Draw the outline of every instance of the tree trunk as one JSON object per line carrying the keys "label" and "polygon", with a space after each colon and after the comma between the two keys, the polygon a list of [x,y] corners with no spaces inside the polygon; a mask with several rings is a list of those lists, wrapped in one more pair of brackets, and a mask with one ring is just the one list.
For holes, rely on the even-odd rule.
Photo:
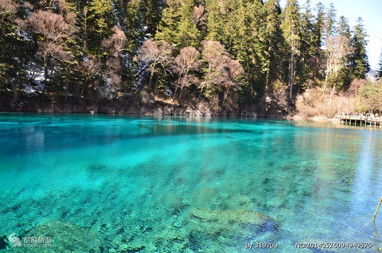
{"label": "tree trunk", "polygon": [[180,89],[179,95],[178,99],[181,100],[183,91],[183,85]]}
{"label": "tree trunk", "polygon": [[204,90],[204,88],[202,87],[199,94],[197,101],[199,102]]}
{"label": "tree trunk", "polygon": [[228,95],[229,89],[227,88],[224,93],[223,99],[223,103],[224,103]]}
{"label": "tree trunk", "polygon": [[42,95],[44,95],[46,87],[48,76],[48,62],[46,54],[44,57],[44,83],[42,91]]}
{"label": "tree trunk", "polygon": [[17,84],[13,84],[15,85],[12,85],[12,90],[13,96],[11,102],[11,106],[12,108],[16,108],[16,106],[18,99],[18,94],[19,96],[17,89]]}
{"label": "tree trunk", "polygon": [[84,44],[83,42],[84,51],[87,53],[88,50],[87,49],[88,46],[87,45],[88,34],[87,29],[87,20],[88,16],[87,18],[88,10],[86,6],[84,9],[84,36]]}
{"label": "tree trunk", "polygon": [[65,84],[65,102],[64,109],[66,113],[67,102],[68,94],[68,81],[66,81]]}
{"label": "tree trunk", "polygon": [[293,52],[291,56],[290,69],[289,85],[290,93],[289,91],[289,96],[290,102],[292,101],[293,93],[294,79],[295,75],[294,71],[295,73],[295,65],[294,56]]}
{"label": "tree trunk", "polygon": [[328,80],[329,79],[329,75],[331,71],[330,68],[331,70],[331,65],[328,59],[327,63],[325,75],[325,80],[324,85],[323,94],[326,92]]}
{"label": "tree trunk", "polygon": [[179,98],[180,99],[181,99],[183,92],[183,90],[185,86],[185,80],[187,80],[189,71],[187,69],[184,76],[184,80],[183,78],[180,89]]}
{"label": "tree trunk", "polygon": [[334,83],[332,91],[330,95],[329,105],[331,105],[332,104],[332,100],[336,90],[336,86]]}
{"label": "tree trunk", "polygon": [[382,198],[381,198],[378,204],[372,219],[372,221],[376,221],[375,220],[378,214],[380,207],[382,204]]}
{"label": "tree trunk", "polygon": [[326,91],[327,85],[329,74],[327,73],[326,72],[324,86],[323,93],[327,92]]}
{"label": "tree trunk", "polygon": [[[268,60],[268,70],[266,76],[266,88],[264,89],[268,90],[270,85],[270,78],[271,68],[270,70],[271,66],[271,56]],[[268,51],[269,54],[271,54],[271,46],[269,46]]]}
{"label": "tree trunk", "polygon": [[176,95],[178,90],[178,86],[176,86],[173,96],[174,100],[176,97]]}

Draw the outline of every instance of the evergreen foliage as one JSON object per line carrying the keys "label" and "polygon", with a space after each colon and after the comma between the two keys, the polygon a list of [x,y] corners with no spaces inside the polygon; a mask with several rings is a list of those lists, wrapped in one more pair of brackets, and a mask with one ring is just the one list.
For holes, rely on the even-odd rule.
{"label": "evergreen foliage", "polygon": [[353,32],[351,45],[354,48],[354,52],[351,59],[351,69],[353,74],[353,78],[356,79],[360,79],[365,78],[367,73],[369,72],[370,68],[368,61],[367,50],[366,51],[367,41],[367,34],[364,27],[362,22],[363,22],[361,18],[359,18]]}
{"label": "evergreen foliage", "polygon": [[287,58],[288,66],[287,75],[289,94],[289,99],[292,100],[293,94],[293,89],[297,79],[299,70],[300,70],[297,65],[301,59],[302,34],[302,30],[300,25],[301,15],[300,8],[297,0],[289,0],[284,11],[284,19],[282,24],[283,34],[286,42],[287,50]]}
{"label": "evergreen foliage", "polygon": [[[123,97],[143,99],[142,94],[176,100],[180,103],[203,100],[223,107],[226,103],[234,106],[251,104],[271,92],[282,90],[287,93],[292,106],[297,95],[312,84],[333,86],[338,90],[346,90],[353,79],[364,78],[369,69],[366,51],[367,35],[361,19],[353,29],[344,16],[337,19],[333,4],[327,8],[320,3],[313,9],[309,0],[300,6],[297,0],[288,0],[285,8],[281,8],[278,0],[166,0],[134,0],[126,1],[104,0],[68,0],[32,1],[0,0],[0,93],[10,98],[15,104],[20,94],[26,94],[32,90],[32,96],[46,96],[52,100],[72,97],[92,104],[102,100],[117,100]],[[334,55],[342,57],[330,59],[335,62],[335,73],[328,65],[329,57]],[[344,42],[341,50],[337,47],[327,47],[334,41]],[[340,52],[344,47],[347,53]]]}

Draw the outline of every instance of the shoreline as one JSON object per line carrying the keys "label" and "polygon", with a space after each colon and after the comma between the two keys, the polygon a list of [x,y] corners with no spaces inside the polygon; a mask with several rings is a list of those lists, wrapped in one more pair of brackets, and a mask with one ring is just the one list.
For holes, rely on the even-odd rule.
{"label": "shoreline", "polygon": [[244,107],[245,108],[229,107],[231,106],[224,107],[220,106],[214,107],[206,102],[175,104],[165,103],[161,101],[153,101],[144,103],[140,101],[129,101],[123,100],[121,101],[103,101],[96,104],[80,103],[57,103],[34,101],[26,101],[15,106],[10,106],[9,103],[0,104],[0,112],[42,113],[53,114],[83,114],[128,115],[151,116],[175,116],[198,117],[226,117],[233,118],[237,117],[248,118],[289,119],[286,108],[273,108],[270,110],[265,110],[263,106],[258,104]]}
{"label": "shoreline", "polygon": [[34,111],[20,111],[4,110],[0,110],[0,114],[29,114],[34,115],[32,114],[53,115],[82,115],[87,116],[85,115],[94,116],[127,116],[148,117],[152,117],[156,118],[163,117],[175,117],[196,118],[200,118],[211,119],[209,118],[233,119],[237,118],[238,119],[242,118],[243,119],[257,119],[276,120],[280,120],[295,121],[288,117],[264,116],[250,116],[231,114],[210,114],[212,115],[206,114],[199,115],[187,114],[166,114],[150,113],[150,112],[142,114],[143,113],[136,113],[130,112],[124,113],[118,112],[120,113],[106,113],[102,112],[94,113],[82,111],[71,112],[55,111],[54,112],[48,111],[42,111],[38,112]]}
{"label": "shoreline", "polygon": [[319,123],[331,123],[337,125],[342,125],[339,119],[337,118],[329,118],[325,116],[318,116],[308,117],[300,115],[296,114],[298,115],[295,115],[291,116],[291,120],[295,121],[296,122],[300,122],[305,121]]}

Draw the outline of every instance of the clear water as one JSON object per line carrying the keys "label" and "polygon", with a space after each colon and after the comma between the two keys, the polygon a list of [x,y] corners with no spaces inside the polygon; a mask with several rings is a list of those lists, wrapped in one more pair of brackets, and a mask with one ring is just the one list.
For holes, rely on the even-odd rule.
{"label": "clear water", "polygon": [[[382,245],[382,213],[375,224],[369,222],[382,192],[382,132],[358,129],[318,128],[298,126],[286,121],[236,120],[190,120],[179,118],[154,119],[150,118],[78,115],[35,115],[2,113],[0,120],[0,235],[16,234],[22,236],[42,224],[53,224],[58,221],[67,224],[73,224],[98,238],[102,245],[100,252],[258,252],[244,247],[249,242],[274,242],[279,248],[263,252],[377,252]],[[294,242],[372,242],[373,249],[319,250],[295,250]],[[51,249],[28,249],[20,252],[59,252],[54,244]],[[75,248],[77,243],[72,243],[74,248],[66,252],[99,252]],[[62,236],[58,241],[66,240],[62,230],[51,236]],[[83,240],[79,232],[78,241]]]}

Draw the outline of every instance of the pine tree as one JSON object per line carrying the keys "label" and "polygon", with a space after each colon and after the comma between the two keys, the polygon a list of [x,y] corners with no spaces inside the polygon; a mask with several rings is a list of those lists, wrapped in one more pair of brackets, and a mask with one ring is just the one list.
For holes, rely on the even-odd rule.
{"label": "pine tree", "polygon": [[18,18],[17,13],[20,6],[13,1],[2,1],[0,4],[0,79],[0,93],[6,93],[10,98],[10,104],[12,108],[16,105],[19,95],[19,90],[22,85],[27,82],[26,73],[26,64],[31,56],[35,54],[35,47],[32,42],[28,40],[24,40],[19,32],[20,29],[15,21]]}
{"label": "pine tree", "polygon": [[231,11],[227,13],[226,21],[223,27],[223,42],[226,46],[228,51],[242,64],[245,69],[246,75],[246,80],[249,87],[250,96],[257,95],[262,95],[266,84],[266,78],[269,65],[267,61],[269,57],[268,56],[267,36],[264,28],[265,14],[263,7],[263,3],[259,0],[253,1],[243,1],[231,3],[227,9]]}
{"label": "pine tree", "polygon": [[179,24],[181,18],[179,8],[180,10],[181,4],[178,0],[169,0],[171,1],[167,1],[168,6],[164,9],[162,14],[162,18],[159,24],[155,39],[160,40],[167,41],[167,42],[175,44],[176,42],[178,24]]}
{"label": "pine tree", "polygon": [[[81,40],[82,41],[78,43],[81,44],[83,53],[87,53],[88,52],[89,34],[89,6],[86,4],[78,4],[77,8],[76,8],[78,24],[79,29],[78,30],[77,38]],[[79,2],[82,3],[84,2]]]}
{"label": "pine tree", "polygon": [[336,28],[336,34],[339,35],[343,36],[349,39],[351,39],[351,31],[348,20],[343,16],[342,15],[339,19],[338,24]]}
{"label": "pine tree", "polygon": [[310,0],[307,0],[304,6],[303,5],[303,10],[301,14],[301,23],[300,21],[301,29],[301,53],[302,59],[300,63],[300,68],[302,71],[302,80],[310,79],[314,79],[315,75],[315,70],[319,64],[318,55],[319,47],[318,49],[316,45],[318,38],[315,36],[319,36],[315,30],[318,26],[315,26],[315,18],[312,12]]}
{"label": "pine tree", "polygon": [[178,50],[185,47],[190,46],[196,47],[200,45],[201,39],[201,34],[196,25],[193,21],[193,15],[194,7],[198,4],[193,0],[186,0],[182,1],[178,0],[168,1],[168,6],[163,12],[163,16],[159,25],[157,35],[154,37],[158,40],[163,40],[175,45]]}
{"label": "pine tree", "polygon": [[122,2],[117,2],[118,6],[119,13],[118,14],[119,20],[123,20],[121,27],[126,34],[127,38],[126,49],[129,54],[133,56],[143,42],[146,33],[148,29],[145,22],[145,17],[146,13],[144,3],[145,1],[135,0],[131,0],[126,3]]}
{"label": "pine tree", "polygon": [[367,48],[366,50],[367,44],[367,39],[366,41],[367,34],[364,27],[363,22],[361,18],[359,18],[353,32],[351,45],[354,50],[354,52],[351,58],[351,64],[353,79],[361,79],[365,78],[370,69],[370,66],[368,61]]}
{"label": "pine tree", "polygon": [[280,15],[281,13],[281,9],[279,4],[279,0],[269,0],[264,4],[266,19],[265,17],[266,23],[265,32],[266,36],[267,56],[266,83],[266,88],[271,88],[271,84],[275,81],[280,74],[280,70],[279,63],[281,59],[280,50],[282,46],[283,36],[282,36]]}
{"label": "pine tree", "polygon": [[325,22],[325,7],[320,1],[316,6],[316,13],[314,25],[314,31],[315,41],[315,45],[318,50],[316,51],[320,51],[321,47],[323,44],[323,37]]}
{"label": "pine tree", "polygon": [[288,50],[288,77],[289,95],[289,99],[292,100],[293,94],[293,88],[296,82],[297,67],[301,52],[301,40],[300,17],[299,6],[297,0],[288,0],[286,7],[284,11],[284,18],[282,26],[283,32],[284,37],[286,41]]}
{"label": "pine tree", "polygon": [[101,42],[111,36],[113,32],[111,30],[114,25],[114,18],[112,5],[109,0],[94,0],[88,5],[90,6],[86,9],[87,15],[88,36],[87,37],[89,50],[97,54],[102,54],[102,49]]}
{"label": "pine tree", "polygon": [[[344,66],[340,71],[337,78],[336,82],[338,83],[337,86],[340,89],[346,89],[350,86],[352,79],[352,71],[350,67],[352,54],[350,54],[345,57],[344,62]],[[347,19],[343,16],[342,15],[339,19],[338,24],[336,28],[336,35],[346,37],[347,41],[351,41],[351,30]]]}
{"label": "pine tree", "polygon": [[334,35],[336,28],[336,18],[337,16],[335,7],[333,3],[331,3],[325,15],[324,28],[323,35],[324,43],[330,36]]}
{"label": "pine tree", "polygon": [[[325,20],[325,6],[320,2],[315,6],[316,14],[311,19],[311,29],[310,34],[311,40],[311,44],[308,44],[311,51],[310,64],[310,72],[311,70],[310,77],[313,79],[318,79],[322,78],[322,74],[323,70],[322,71],[323,62],[325,61],[322,46],[324,43],[323,38],[324,40]],[[312,14],[308,15],[309,16]]]}
{"label": "pine tree", "polygon": [[[225,7],[221,7],[218,2],[218,0],[206,0],[206,11],[208,15],[207,18],[207,25],[206,23],[207,34],[206,39],[214,41],[220,41],[225,42],[224,36],[221,29],[224,25],[224,20],[227,20],[224,15],[221,11]],[[220,2],[223,3],[225,2]]]}
{"label": "pine tree", "polygon": [[184,0],[184,1],[180,9],[180,14],[181,18],[177,28],[176,44],[179,48],[183,48],[191,46],[196,47],[200,46],[201,38],[201,34],[196,25],[193,19],[193,16],[196,4],[194,0]]}
{"label": "pine tree", "polygon": [[131,0],[126,3],[122,1],[119,3],[126,4],[119,7],[120,16],[122,16],[124,31],[126,33],[128,41],[127,44],[127,49],[130,54],[134,55],[142,44],[146,39],[154,37],[157,30],[157,26],[160,21],[161,17],[162,11],[165,6],[164,2],[160,0],[155,1],[153,0],[148,1],[136,0]]}
{"label": "pine tree", "polygon": [[144,18],[144,25],[147,27],[146,32],[151,34],[154,35],[157,29],[157,25],[158,25],[160,21],[162,16],[162,12],[165,7],[166,4],[164,0],[149,0],[145,1],[141,1],[139,2],[143,2],[143,9],[144,13],[139,13],[139,11],[136,15],[138,16],[143,14]]}

